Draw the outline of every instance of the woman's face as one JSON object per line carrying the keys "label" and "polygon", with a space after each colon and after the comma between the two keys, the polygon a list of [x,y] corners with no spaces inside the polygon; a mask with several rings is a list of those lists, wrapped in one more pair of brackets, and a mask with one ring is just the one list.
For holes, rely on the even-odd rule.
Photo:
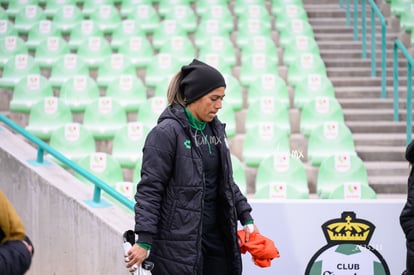
{"label": "woman's face", "polygon": [[200,121],[208,122],[212,121],[215,116],[216,116],[218,111],[222,108],[222,101],[225,95],[225,87],[219,87],[193,102],[187,106],[187,107],[193,115],[196,118]]}

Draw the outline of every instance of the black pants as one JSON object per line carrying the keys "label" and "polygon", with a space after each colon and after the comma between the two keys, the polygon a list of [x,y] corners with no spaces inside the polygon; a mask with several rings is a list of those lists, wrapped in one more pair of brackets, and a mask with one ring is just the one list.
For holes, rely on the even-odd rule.
{"label": "black pants", "polygon": [[217,226],[205,226],[204,229],[202,244],[203,265],[203,275],[229,275],[229,261],[224,240],[222,235],[218,230]]}

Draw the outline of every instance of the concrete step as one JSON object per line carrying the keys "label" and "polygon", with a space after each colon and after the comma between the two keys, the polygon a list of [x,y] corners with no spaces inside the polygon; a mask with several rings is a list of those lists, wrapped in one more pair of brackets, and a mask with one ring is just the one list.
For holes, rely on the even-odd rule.
{"label": "concrete step", "polygon": [[386,156],[386,160],[389,161],[404,161],[404,158],[405,146],[370,146],[366,145],[368,146],[356,146],[356,150],[361,159],[365,161],[377,161],[383,159],[385,155]]}
{"label": "concrete step", "polygon": [[406,131],[406,123],[403,121],[393,122],[395,121],[372,121],[368,122],[362,121],[346,121],[347,126],[349,127],[352,133],[373,133],[377,134],[392,133],[405,133]]}
{"label": "concrete step", "polygon": [[383,133],[379,134],[367,133],[353,133],[353,137],[355,145],[355,146],[359,147],[360,146],[395,146],[400,147],[405,145],[406,143],[406,135],[402,133]]}
{"label": "concrete step", "polygon": [[[336,98],[341,99],[339,100],[345,99],[352,100],[350,99],[358,98],[381,99],[382,87],[380,86],[360,86],[362,87],[354,86],[349,86],[343,85],[339,86],[334,83],[334,87]],[[406,96],[407,87],[399,86],[399,96],[400,100],[405,100]],[[394,89],[393,86],[386,86],[386,98],[391,99],[393,98]]]}
{"label": "concrete step", "polygon": [[[345,75],[344,77],[334,76],[329,75],[329,69],[328,71],[328,76],[335,87],[381,87],[382,83],[380,77],[372,77],[368,78],[363,76],[361,77],[348,77]],[[399,86],[399,91],[406,91],[405,84],[406,86],[406,77],[400,76],[398,80]],[[393,91],[393,86],[394,80],[392,77],[387,77],[386,80],[387,90]]]}
{"label": "concrete step", "polygon": [[392,121],[393,119],[393,109],[343,109],[344,116],[346,121],[350,122],[351,121],[367,121],[365,122],[374,121]]}

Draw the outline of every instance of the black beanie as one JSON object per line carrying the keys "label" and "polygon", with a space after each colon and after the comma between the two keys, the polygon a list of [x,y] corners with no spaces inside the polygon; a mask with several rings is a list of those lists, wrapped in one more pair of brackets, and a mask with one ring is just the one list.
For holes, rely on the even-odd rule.
{"label": "black beanie", "polygon": [[211,66],[196,59],[195,59],[188,65],[186,65],[181,68],[182,78],[180,84],[180,89],[183,94],[187,104],[189,104],[200,98],[215,89],[221,87],[226,87],[226,84],[224,78],[220,72]]}

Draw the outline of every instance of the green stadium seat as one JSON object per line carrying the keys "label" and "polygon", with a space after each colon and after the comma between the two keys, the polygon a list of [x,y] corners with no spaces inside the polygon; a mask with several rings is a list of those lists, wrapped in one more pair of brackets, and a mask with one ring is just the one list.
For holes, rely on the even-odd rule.
{"label": "green stadium seat", "polygon": [[216,53],[201,53],[198,55],[198,59],[201,60],[206,63],[215,68],[223,74],[231,75],[233,67],[220,55],[222,54]]}
{"label": "green stadium seat", "polygon": [[[101,152],[95,152],[83,158],[78,161],[79,166],[81,167],[109,185],[114,188],[118,182],[124,182],[123,172],[121,167],[119,163],[114,157],[107,153]],[[92,186],[93,184],[85,178],[79,174],[75,172],[74,174],[79,180]]]}
{"label": "green stadium seat", "polygon": [[294,19],[290,21],[284,27],[284,28],[279,31],[279,43],[283,49],[287,49],[286,48],[291,46],[292,44],[296,42],[296,37],[299,36],[305,36],[314,39],[314,34],[313,29],[309,22],[306,20],[298,19]]}
{"label": "green stadium seat", "polygon": [[13,92],[12,97],[10,101],[10,111],[14,112],[29,113],[31,109],[35,104],[44,100],[44,98],[53,96],[53,90],[47,78],[46,78],[39,74],[29,74],[22,77],[16,85]]}
{"label": "green stadium seat", "polygon": [[137,6],[146,5],[152,5],[152,0],[122,0],[120,4],[120,15],[125,18],[126,18],[132,15],[136,12],[136,8]]}
{"label": "green stadium seat", "polygon": [[98,74],[96,80],[99,87],[106,89],[109,84],[120,76],[126,74],[132,75],[136,75],[136,71],[134,66],[130,62],[128,56],[118,53],[114,53],[107,57],[105,62],[98,67]]}
{"label": "green stadium seat", "polygon": [[133,181],[135,184],[135,186],[139,182],[141,178],[141,173],[142,161],[143,160],[139,159],[136,164],[133,170]]}
{"label": "green stadium seat", "polygon": [[[154,32],[157,28],[161,21],[161,20],[155,8],[150,3],[146,4],[142,3],[143,4],[134,4],[134,9],[127,16],[126,14],[126,19],[129,19],[134,20],[138,23],[140,23],[138,25],[141,29],[143,31],[147,34],[153,34]],[[121,12],[122,14],[122,9]]]}
{"label": "green stadium seat", "polygon": [[[226,33],[230,33],[233,31],[234,27],[233,17],[231,12],[227,5],[227,1],[219,0],[214,3],[212,1],[197,1],[196,11],[199,16],[201,21],[212,19],[212,20],[216,20],[221,21],[220,28],[224,29]],[[206,2],[211,2],[207,4]]]}
{"label": "green stadium seat", "polygon": [[75,5],[63,5],[57,10],[52,19],[52,21],[61,32],[63,34],[69,34],[78,24],[80,22],[83,20],[83,11]]}
{"label": "green stadium seat", "polygon": [[173,76],[174,75],[170,75],[165,77],[160,81],[154,89],[154,93],[153,96],[156,97],[166,97],[168,89],[171,79]]}
{"label": "green stadium seat", "polygon": [[301,53],[292,63],[288,68],[288,85],[294,87],[300,83],[306,80],[310,74],[323,74],[327,75],[325,64],[320,55],[312,53]]}
{"label": "green stadium seat", "polygon": [[197,26],[197,17],[193,10],[191,6],[187,4],[174,4],[173,6],[169,8],[165,14],[163,15],[163,19],[166,20],[177,20],[181,26],[181,28],[185,30],[188,33],[192,33],[196,30]]}
{"label": "green stadium seat", "polygon": [[391,0],[390,5],[390,9],[391,13],[398,17],[400,17],[408,8],[409,10],[409,5],[413,2],[410,0]]}
{"label": "green stadium seat", "polygon": [[258,168],[256,178],[256,189],[255,198],[278,198],[301,199],[309,199],[309,191],[306,170],[301,160],[292,156],[287,152],[282,152],[280,153],[276,153],[262,160]]}
{"label": "green stadium seat", "polygon": [[81,0],[85,3],[82,4],[82,9],[83,17],[85,18],[89,18],[91,17],[93,13],[97,12],[100,6],[105,5],[113,5],[115,1],[111,0],[100,0],[96,1],[92,0]]}
{"label": "green stadium seat", "polygon": [[231,40],[229,36],[210,36],[205,39],[205,43],[198,47],[199,52],[199,56],[206,56],[210,54],[217,54],[223,61],[226,65],[231,67],[235,66],[237,62],[236,51]]}
{"label": "green stadium seat", "polygon": [[343,123],[339,123],[335,121],[326,121],[321,125],[315,128],[311,133],[308,140],[307,157],[312,166],[320,166],[321,162],[326,158],[335,154],[343,154],[356,155],[355,147],[353,138],[352,133],[348,127]]}
{"label": "green stadium seat", "polygon": [[194,34],[194,42],[197,48],[199,48],[204,45],[205,45],[209,38],[210,37],[217,36],[221,36],[225,38],[230,38],[230,31],[225,29],[226,28],[222,28],[221,24],[221,20],[217,19],[208,19],[210,18],[201,20],[199,24],[197,29]]}
{"label": "green stadium seat", "polygon": [[288,108],[290,107],[290,102],[288,88],[286,82],[277,74],[271,73],[273,74],[263,74],[254,79],[251,83],[248,89],[247,98],[247,102],[248,106],[252,104],[264,96],[267,97],[272,97],[276,101],[278,106]]}
{"label": "green stadium seat", "polygon": [[236,16],[237,16],[239,20],[254,19],[260,19],[264,21],[270,22],[271,20],[270,15],[266,7],[261,0],[254,1],[250,0],[247,4],[244,0],[237,0],[235,1],[234,12]]}
{"label": "green stadium seat", "polygon": [[414,1],[412,1],[407,7],[401,15],[400,18],[400,27],[404,30],[408,32],[413,33],[414,27]]}
{"label": "green stadium seat", "polygon": [[172,7],[176,5],[189,5],[191,1],[187,0],[159,0],[158,7],[158,11],[161,16],[161,17],[165,17],[171,10],[171,6]]}
{"label": "green stadium seat", "polygon": [[35,50],[35,63],[42,69],[51,69],[55,63],[59,60],[61,56],[71,53],[69,47],[66,41],[60,36],[51,36],[41,41]]}
{"label": "green stadium seat", "polygon": [[157,123],[157,121],[162,112],[164,111],[167,106],[167,101],[166,97],[151,97],[144,102],[139,111],[137,117],[137,121],[142,123],[143,126],[147,128],[152,129]]}
{"label": "green stadium seat", "polygon": [[105,34],[111,34],[120,26],[122,19],[120,14],[117,8],[112,4],[102,4],[90,15],[90,19],[95,22],[95,23],[100,30]]}
{"label": "green stadium seat", "polygon": [[70,5],[74,6],[76,5],[76,1],[74,0],[45,0],[44,8],[44,12],[47,17],[52,19],[62,6],[66,5]]}
{"label": "green stadium seat", "polygon": [[290,144],[289,137],[286,132],[270,123],[261,123],[249,131],[245,135],[242,148],[242,157],[245,164],[249,167],[258,167],[261,161],[265,158],[277,152],[290,152]]}
{"label": "green stadium seat", "polygon": [[338,186],[331,192],[328,198],[329,199],[344,199],[348,200],[357,199],[376,199],[377,195],[375,191],[371,186],[363,184],[361,184],[357,182],[348,182]]}
{"label": "green stadium seat", "polygon": [[[72,161],[77,162],[82,159],[85,158],[91,154],[96,152],[96,145],[95,140],[91,132],[85,128],[82,124],[73,122],[72,123],[68,123],[58,129],[51,134],[49,142],[50,146],[57,150],[67,158]],[[61,166],[66,168],[67,166],[53,157],[50,156],[50,158]]]}
{"label": "green stadium seat", "polygon": [[43,100],[33,105],[30,110],[28,124],[25,129],[39,138],[43,140],[49,140],[53,132],[62,127],[67,123],[71,123],[73,120],[71,111],[69,107],[62,102],[56,97],[45,97]]}
{"label": "green stadium seat", "polygon": [[283,57],[282,55],[283,62],[286,66],[290,66],[296,60],[298,55],[301,53],[305,52],[312,53],[315,55],[320,55],[319,47],[318,46],[314,38],[309,36],[303,35],[296,35],[289,45],[290,46],[286,46],[283,52]]}
{"label": "green stadium seat", "polygon": [[168,40],[168,37],[175,36],[186,36],[187,34],[186,30],[183,28],[177,20],[167,19],[169,20],[162,20],[158,25],[153,34],[152,41],[153,48],[157,50],[161,48]]}
{"label": "green stadium seat", "polygon": [[[1,19],[1,14],[0,16],[0,37],[13,36],[18,36],[18,33],[14,26],[14,24],[7,19]],[[0,9],[0,13],[2,12]]]}
{"label": "green stadium seat", "polygon": [[148,87],[156,87],[161,81],[165,79],[165,77],[169,77],[176,74],[179,70],[181,66],[181,63],[179,63],[177,57],[171,54],[157,53],[154,58],[152,62],[148,65],[145,76],[145,85]]}
{"label": "green stadium seat", "polygon": [[308,17],[306,11],[303,6],[303,5],[292,4],[289,4],[285,5],[281,5],[280,8],[281,8],[276,14],[275,10],[274,15],[277,19],[275,23],[276,30],[280,33],[287,28],[289,28],[289,26],[293,20],[301,20],[305,22],[308,22]]}
{"label": "green stadium seat", "polygon": [[247,183],[246,172],[245,172],[243,164],[239,158],[232,154],[231,153],[231,158],[233,173],[233,179],[236,184],[239,188],[242,193],[242,194],[247,195]]}
{"label": "green stadium seat", "polygon": [[138,69],[146,69],[153,61],[155,57],[155,52],[150,42],[145,35],[136,35],[127,37],[128,40],[123,43],[118,49],[118,52],[130,57],[129,58],[131,63]]}
{"label": "green stadium seat", "polygon": [[301,6],[303,5],[302,0],[272,0],[271,3],[272,3],[271,10],[272,14],[277,15],[285,11],[286,5],[292,5]]}
{"label": "green stadium seat", "polygon": [[285,132],[287,136],[290,135],[290,120],[288,108],[282,105],[278,104],[277,100],[274,99],[274,97],[262,96],[253,103],[249,104],[246,114],[245,122],[245,126],[246,132],[252,130],[256,127],[261,123],[271,124],[276,127],[281,131]]}
{"label": "green stadium seat", "polygon": [[20,11],[21,13],[22,8],[26,7],[27,6],[34,6],[38,5],[37,0],[18,0],[12,1],[8,0],[7,2],[6,0],[7,6],[7,8],[1,12],[3,12],[2,14],[7,15],[8,18],[15,18]]}
{"label": "green stadium seat", "polygon": [[300,132],[307,138],[315,128],[322,124],[326,121],[336,121],[339,123],[345,123],[342,107],[336,98],[332,97],[318,96],[312,100],[305,105],[302,109],[300,117]]}
{"label": "green stadium seat", "polygon": [[128,19],[124,19],[120,24],[119,28],[115,29],[112,33],[110,43],[113,50],[117,50],[117,52],[121,46],[126,43],[129,43],[130,37],[134,37],[137,36],[141,37],[146,36],[145,32],[140,28],[140,23],[136,20]]}
{"label": "green stadium seat", "polygon": [[239,21],[237,28],[236,43],[239,48],[243,48],[251,43],[251,37],[258,36],[264,36],[271,37],[271,21],[266,21],[259,19],[247,19],[243,21]]}
{"label": "green stadium seat", "polygon": [[316,187],[316,191],[319,197],[324,199],[329,198],[332,192],[340,185],[343,189],[344,184],[351,184],[359,186],[365,185],[368,186],[368,175],[363,161],[356,155],[344,154],[337,153],[326,158],[322,161],[318,171]]}
{"label": "green stadium seat", "polygon": [[32,27],[29,31],[27,37],[26,45],[29,50],[34,51],[41,43],[41,42],[49,37],[59,37],[62,35],[61,32],[51,20],[41,20]]}
{"label": "green stadium seat", "polygon": [[109,97],[101,97],[96,100],[90,104],[86,106],[84,113],[83,124],[89,131],[91,131],[96,141],[97,140],[109,140],[113,139],[115,135],[122,127],[126,125],[128,121],[127,114],[120,104],[115,100]]}
{"label": "green stadium seat", "polygon": [[122,168],[131,169],[135,168],[136,164],[138,160],[142,159],[142,151],[144,144],[146,136],[150,130],[145,127],[139,122],[129,122],[115,134],[112,144],[112,155],[120,164]]}
{"label": "green stadium seat", "polygon": [[16,84],[22,79],[29,75],[40,75],[41,72],[39,66],[36,65],[34,59],[31,55],[27,54],[16,54],[14,57],[10,58],[7,62],[3,67],[2,75],[0,79],[0,87],[7,89],[13,89]]}
{"label": "green stadium seat", "polygon": [[98,99],[100,95],[99,89],[96,83],[89,75],[83,74],[71,76],[63,83],[61,87],[59,96],[64,103],[69,106],[73,113],[79,113],[84,112],[87,106],[88,106]]}
{"label": "green stadium seat", "polygon": [[43,20],[47,19],[45,14],[44,13],[42,8],[41,8],[37,5],[22,5],[19,9],[18,13],[16,15],[14,22],[14,26],[18,33],[23,35],[27,35],[30,29],[40,21]]}
{"label": "green stadium seat", "polygon": [[88,65],[89,69],[95,69],[102,65],[106,61],[107,57],[111,56],[112,50],[109,41],[105,38],[101,36],[90,36],[84,46],[80,47],[77,52],[78,56]]}
{"label": "green stadium seat", "polygon": [[124,74],[115,78],[108,86],[106,90],[106,95],[118,101],[118,102],[126,112],[137,112],[142,105],[146,100],[147,97],[146,92],[146,88],[141,79],[134,75],[128,74]]}
{"label": "green stadium seat", "polygon": [[223,103],[222,106],[222,110],[221,108],[217,115],[221,122],[225,123],[226,125],[226,133],[228,138],[232,138],[236,136],[236,118],[235,113],[231,105]]}
{"label": "green stadium seat", "polygon": [[187,64],[191,62],[196,56],[196,51],[194,47],[192,42],[189,37],[185,35],[181,35],[177,36],[175,35],[170,36],[160,48],[159,53],[169,54],[174,55],[179,63],[183,64]]}
{"label": "green stadium seat", "polygon": [[69,39],[68,43],[71,50],[75,52],[77,52],[80,47],[85,45],[88,41],[89,37],[103,37],[104,35],[100,29],[99,29],[94,21],[88,19],[84,19],[84,20],[79,21],[75,27],[70,31],[69,35]]}
{"label": "green stadium seat", "polygon": [[16,35],[12,35],[14,36],[0,36],[0,67],[2,67],[12,58],[16,55],[21,54],[29,54],[28,48],[27,48],[26,44],[23,39]]}
{"label": "green stadium seat", "polygon": [[297,84],[294,90],[294,94],[293,103],[296,108],[301,109],[305,105],[316,97],[319,96],[331,97],[335,97],[335,93],[334,88],[332,83],[325,73],[318,73],[314,74],[309,74],[306,79]]}
{"label": "green stadium seat", "polygon": [[226,86],[224,104],[229,105],[230,105],[235,112],[239,111],[243,109],[243,93],[242,88],[237,78],[230,74],[223,74],[224,80],[225,78]]}
{"label": "green stadium seat", "polygon": [[263,53],[255,53],[243,59],[243,63],[241,65],[240,70],[240,74],[239,76],[240,82],[243,86],[248,87],[252,84],[254,80],[264,74],[278,74],[278,64],[276,64]]}
{"label": "green stadium seat", "polygon": [[74,76],[79,75],[85,75],[89,76],[89,69],[86,63],[75,54],[69,53],[71,54],[66,54],[60,57],[52,67],[50,74],[49,81],[54,88],[60,89],[63,84],[69,79]]}
{"label": "green stadium seat", "polygon": [[249,41],[250,42],[240,48],[241,58],[241,62],[250,62],[249,59],[255,54],[265,54],[269,60],[269,63],[273,63],[278,66],[279,60],[278,54],[278,49],[276,45],[270,36],[259,35],[256,35],[249,37]]}

